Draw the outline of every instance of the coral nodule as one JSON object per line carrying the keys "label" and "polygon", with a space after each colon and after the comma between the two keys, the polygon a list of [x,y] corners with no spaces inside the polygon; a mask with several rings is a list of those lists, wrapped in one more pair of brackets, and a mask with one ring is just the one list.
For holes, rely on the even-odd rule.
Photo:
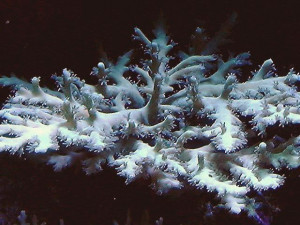
{"label": "coral nodule", "polygon": [[93,85],[82,80],[69,70],[64,69],[61,76],[53,76],[59,88],[55,90],[39,86],[40,78],[34,77],[29,83],[16,77],[1,77],[0,82],[1,86],[12,86],[16,92],[8,100],[0,111],[2,122],[0,126],[0,151],[8,151],[13,154],[34,154],[46,161],[57,171],[74,164],[80,164],[88,175],[102,170],[102,165],[106,164],[115,168],[120,176],[125,177],[127,183],[142,177],[151,177],[153,188],[160,193],[167,193],[170,189],[183,188],[189,185],[215,193],[220,200],[220,205],[233,213],[247,212],[250,217],[258,217],[256,210],[258,204],[250,191],[254,193],[269,189],[275,189],[283,184],[285,178],[276,171],[283,168],[297,168],[300,164],[299,154],[300,136],[294,132],[286,137],[268,134],[270,129],[278,129],[295,128],[300,122],[300,96],[296,86],[300,76],[291,69],[286,76],[276,76],[272,59],[266,60],[251,76],[247,81],[239,81],[239,68],[249,64],[250,53],[243,53],[224,61],[213,53],[225,35],[219,32],[217,37],[209,40],[203,37],[203,29],[197,28],[193,38],[193,44],[187,53],[181,52],[176,59],[168,54],[176,44],[167,36],[163,25],[158,25],[154,31],[154,39],[150,40],[140,29],[135,28],[134,39],[141,42],[145,57],[138,65],[128,65],[133,51],[122,55],[115,64],[106,58],[92,69],[91,75],[97,82]]}

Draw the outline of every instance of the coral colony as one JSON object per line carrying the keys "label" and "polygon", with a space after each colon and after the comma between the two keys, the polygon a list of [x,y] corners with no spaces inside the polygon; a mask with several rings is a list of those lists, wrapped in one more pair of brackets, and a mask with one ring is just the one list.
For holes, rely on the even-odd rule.
{"label": "coral colony", "polygon": [[0,112],[2,123],[0,127],[0,150],[18,154],[34,154],[51,164],[56,172],[75,164],[81,164],[86,174],[97,173],[106,164],[117,169],[119,175],[125,177],[127,184],[141,177],[151,178],[153,188],[162,194],[172,189],[183,189],[189,185],[206,191],[215,193],[219,200],[219,206],[239,215],[243,210],[251,217],[258,218],[257,208],[259,203],[253,193],[259,193],[264,190],[275,189],[283,184],[285,177],[277,172],[283,168],[297,168],[300,164],[299,154],[300,136],[291,133],[286,137],[269,134],[270,129],[286,129],[287,126],[295,130],[300,122],[300,96],[296,86],[300,76],[291,69],[286,76],[276,76],[272,59],[266,60],[250,77],[247,81],[241,81],[239,73],[241,67],[250,64],[249,53],[243,53],[224,61],[218,56],[211,54],[226,35],[219,33],[216,38],[206,40],[202,29],[197,28],[193,38],[193,44],[188,53],[181,52],[179,57],[170,56],[169,53],[175,45],[166,34],[163,25],[158,25],[154,31],[154,39],[150,40],[140,29],[136,28],[134,38],[143,45],[144,59],[137,65],[130,64],[132,52],[126,53],[113,63],[105,59],[92,69],[91,74],[97,82],[93,85],[87,83],[65,68],[61,76],[53,76],[58,86],[58,91],[40,87],[40,78],[34,76],[30,83],[15,77],[1,77],[0,82],[2,86],[13,86],[15,90],[14,96],[10,97]]}

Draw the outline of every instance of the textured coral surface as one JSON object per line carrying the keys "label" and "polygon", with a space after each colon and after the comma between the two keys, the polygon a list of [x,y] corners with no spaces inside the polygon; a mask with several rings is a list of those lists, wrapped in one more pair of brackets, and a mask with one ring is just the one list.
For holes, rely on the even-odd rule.
{"label": "textured coral surface", "polygon": [[[284,176],[279,174],[278,170],[284,168],[296,168],[300,165],[299,152],[299,142],[300,102],[300,97],[297,87],[300,77],[292,68],[286,76],[277,76],[271,59],[267,60],[245,80],[240,79],[241,68],[249,63],[250,53],[243,53],[224,60],[219,56],[213,54],[218,44],[226,38],[226,26],[215,38],[207,40],[202,29],[197,28],[193,38],[193,44],[188,53],[169,54],[176,44],[168,37],[162,24],[156,26],[153,39],[149,39],[139,28],[135,28],[134,38],[142,44],[144,57],[138,64],[130,63],[132,51],[127,52],[114,63],[104,57],[92,71],[95,83],[89,84],[79,78],[70,70],[64,69],[61,76],[53,76],[58,86],[57,91],[39,86],[40,78],[35,77],[29,82],[13,77],[0,77],[0,85],[11,86],[16,90],[0,111],[0,115],[3,121],[0,127],[0,150],[18,154],[32,154],[52,165],[56,172],[74,164],[80,164],[87,174],[99,172],[104,164],[116,168],[118,174],[126,178],[127,183],[141,177],[151,177],[152,187],[160,193],[165,193],[171,189],[184,188],[190,185],[215,193],[220,200],[220,205],[235,213],[240,213],[243,209],[250,216],[258,217],[255,210],[258,206],[250,192],[258,192],[269,189],[275,189],[284,183]],[[272,135],[271,129],[283,129],[288,126],[294,131],[284,137]]]}

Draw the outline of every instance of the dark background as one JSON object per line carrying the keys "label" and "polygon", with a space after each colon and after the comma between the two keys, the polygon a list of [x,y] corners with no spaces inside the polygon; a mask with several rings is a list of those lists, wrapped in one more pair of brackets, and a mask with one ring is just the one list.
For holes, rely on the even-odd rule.
{"label": "dark background", "polygon": [[[61,72],[63,68],[69,68],[84,79],[89,75],[93,66],[97,65],[100,56],[99,51],[101,44],[110,58],[114,59],[137,45],[131,38],[135,25],[143,30],[146,35],[152,37],[153,23],[162,12],[167,22],[171,38],[178,43],[180,49],[187,50],[191,35],[197,26],[204,27],[212,37],[224,21],[235,11],[238,15],[237,23],[233,29],[230,38],[233,42],[222,49],[222,54],[226,55],[230,52],[239,53],[250,50],[254,69],[266,59],[272,58],[280,75],[285,75],[292,66],[300,72],[300,32],[299,7],[296,1],[225,1],[202,0],[168,1],[116,1],[50,0],[0,0],[0,75],[7,75],[14,73],[18,76],[28,78],[35,76],[42,76],[44,84],[48,83],[52,74]],[[65,219],[66,225],[85,224],[112,224],[113,218],[125,225],[126,211],[131,209],[132,224],[137,224],[140,220],[144,210],[148,210],[151,223],[160,216],[164,217],[165,224],[189,224],[192,220],[196,224],[226,224],[225,219],[232,224],[249,224],[254,223],[243,215],[235,216],[220,213],[213,219],[204,220],[204,209],[199,204],[199,197],[195,193],[178,198],[174,196],[160,197],[147,187],[147,182],[137,182],[128,186],[124,186],[124,180],[108,169],[100,175],[89,177],[84,176],[78,171],[68,170],[54,175],[49,168],[38,165],[29,165],[17,159],[8,159],[6,155],[1,158],[2,181],[6,185],[13,176],[16,180],[11,182],[13,187],[7,191],[6,202],[10,204],[16,199],[16,208],[22,208],[37,214],[42,218],[48,219],[51,225],[61,217]],[[299,224],[300,220],[297,214],[299,209],[299,175],[286,172],[291,175],[284,187],[270,194],[276,206],[282,209],[276,214],[273,224]],[[7,89],[1,89],[1,101],[8,97]]]}
{"label": "dark background", "polygon": [[238,12],[238,22],[232,32],[231,39],[235,42],[227,49],[236,53],[249,50],[252,54],[252,61],[259,64],[271,57],[278,67],[287,69],[294,65],[299,71],[299,58],[300,54],[298,40],[300,36],[299,19],[299,7],[296,1],[225,1],[204,1],[200,0],[172,1],[111,1],[55,0],[48,1],[42,0],[0,0],[0,68],[1,74],[15,73],[19,76],[48,76],[54,73],[58,73],[64,68],[69,68],[75,71],[81,77],[87,76],[90,72],[92,67],[96,65],[99,59],[98,47],[100,41],[110,57],[114,59],[135,46],[132,40],[133,29],[136,25],[150,37],[154,22],[159,17],[160,11],[165,16],[171,37],[178,43],[180,48],[186,48],[191,35],[197,26],[202,26],[212,35],[233,12]]}

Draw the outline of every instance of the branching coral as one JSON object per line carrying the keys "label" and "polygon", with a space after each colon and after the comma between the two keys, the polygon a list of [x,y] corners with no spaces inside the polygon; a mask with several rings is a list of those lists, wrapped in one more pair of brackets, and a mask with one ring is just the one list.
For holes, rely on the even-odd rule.
{"label": "branching coral", "polygon": [[[300,138],[299,133],[284,139],[267,135],[270,127],[288,125],[295,129],[300,122],[300,95],[295,85],[300,79],[300,75],[291,70],[286,76],[275,76],[273,61],[269,59],[245,82],[238,81],[238,68],[250,64],[249,53],[242,53],[225,61],[211,53],[224,38],[225,29],[210,41],[203,37],[203,30],[197,27],[190,54],[180,52],[180,62],[174,66],[170,66],[176,62],[169,54],[175,45],[166,34],[164,26],[158,25],[154,31],[154,39],[150,40],[140,29],[135,28],[134,39],[142,43],[146,57],[140,64],[128,66],[132,52],[127,53],[120,57],[116,63],[105,60],[97,65],[90,74],[99,81],[94,85],[88,84],[69,70],[64,69],[61,76],[53,76],[58,86],[58,91],[40,87],[40,78],[34,77],[30,83],[15,77],[1,77],[0,82],[3,86],[13,86],[16,91],[14,96],[10,97],[0,112],[3,121],[0,127],[0,150],[20,154],[35,154],[44,159],[58,171],[68,166],[80,163],[88,175],[102,170],[102,165],[107,164],[117,169],[119,175],[125,177],[127,183],[141,177],[150,177],[154,188],[161,194],[173,188],[182,188],[189,185],[215,193],[220,199],[222,205],[233,213],[239,213],[244,210],[251,216],[257,217],[255,199],[249,196],[250,191],[258,191],[276,188],[283,184],[284,177],[273,170],[284,168],[297,168],[300,164],[299,151]],[[206,42],[200,45],[199,40]],[[126,74],[130,74],[130,80]]]}

